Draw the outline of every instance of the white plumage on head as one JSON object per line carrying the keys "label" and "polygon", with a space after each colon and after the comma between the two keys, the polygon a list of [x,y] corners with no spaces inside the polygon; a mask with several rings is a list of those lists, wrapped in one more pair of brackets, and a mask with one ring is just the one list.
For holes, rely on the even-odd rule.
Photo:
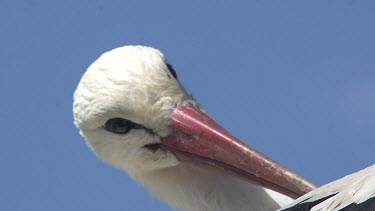
{"label": "white plumage on head", "polygon": [[[160,138],[168,136],[171,132],[169,118],[174,108],[187,103],[200,110],[197,104],[184,89],[177,79],[173,76],[163,55],[160,51],[149,47],[139,46],[125,46],[105,53],[91,65],[83,76],[74,95],[73,111],[75,124],[93,151],[105,162],[128,173],[135,180],[143,185],[153,194],[161,198],[174,208],[180,208],[184,210],[274,210],[292,201],[289,197],[261,187],[227,176],[193,166],[188,163],[183,163],[171,152],[158,148],[146,147],[160,143]],[[138,129],[130,130],[125,134],[116,134],[108,131],[103,127],[109,119],[120,118],[128,120],[137,125]]]}
{"label": "white plumage on head", "polygon": [[[75,92],[73,108],[75,123],[90,146],[102,160],[113,166],[124,170],[131,175],[153,168],[163,167],[178,164],[177,160],[170,153],[160,152],[150,152],[142,148],[145,145],[159,142],[159,136],[166,136],[169,132],[167,118],[176,106],[190,99],[177,80],[175,80],[169,71],[164,57],[160,51],[149,47],[139,46],[127,46],[115,49],[103,54],[100,58],[91,65],[83,76]],[[112,134],[102,128],[107,120],[119,117],[130,120],[153,130],[156,134],[150,134],[144,130],[133,130],[125,135]]]}

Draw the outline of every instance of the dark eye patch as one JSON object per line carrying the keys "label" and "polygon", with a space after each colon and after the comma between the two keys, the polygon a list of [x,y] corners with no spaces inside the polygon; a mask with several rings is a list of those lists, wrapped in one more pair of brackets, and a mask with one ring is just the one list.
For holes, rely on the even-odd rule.
{"label": "dark eye patch", "polygon": [[114,119],[109,119],[103,126],[104,129],[110,132],[117,134],[122,134],[122,135],[126,134],[133,129],[143,129],[149,133],[153,135],[155,135],[155,133],[150,129],[145,127],[145,126],[138,124],[126,119],[122,118],[112,118]]}
{"label": "dark eye patch", "polygon": [[103,126],[107,131],[118,134],[125,134],[127,133],[136,126],[136,124],[126,119],[120,118],[112,118],[114,119],[109,119]]}
{"label": "dark eye patch", "polygon": [[174,70],[173,66],[168,63],[167,62],[167,66],[169,70],[174,77],[176,79],[177,79],[177,75],[175,70]]}

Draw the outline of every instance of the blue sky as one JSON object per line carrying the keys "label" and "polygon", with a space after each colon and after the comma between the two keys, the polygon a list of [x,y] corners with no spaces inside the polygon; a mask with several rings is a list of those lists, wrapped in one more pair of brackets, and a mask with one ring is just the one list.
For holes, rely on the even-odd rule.
{"label": "blue sky", "polygon": [[182,82],[212,117],[240,139],[282,164],[317,184],[321,185],[374,163],[375,133],[375,2],[368,0],[299,1],[246,1],[236,3],[222,0],[210,1],[82,1],[15,1],[5,0],[0,2],[1,49],[0,93],[3,98],[0,104],[0,124],[3,145],[0,149],[1,178],[0,183],[0,210],[151,210],[165,210],[169,208],[162,202],[149,196],[146,191],[121,172],[101,163],[87,147],[73,124],[72,113],[72,95],[84,71],[100,54],[115,47],[132,44],[149,45],[160,49],[174,66]]}

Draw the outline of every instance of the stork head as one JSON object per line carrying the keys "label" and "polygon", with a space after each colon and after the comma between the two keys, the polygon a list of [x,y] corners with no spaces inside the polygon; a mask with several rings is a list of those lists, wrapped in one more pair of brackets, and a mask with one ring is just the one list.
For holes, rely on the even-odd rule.
{"label": "stork head", "polygon": [[100,158],[109,164],[125,171],[131,176],[148,173],[158,169],[172,167],[182,162],[187,162],[200,167],[237,177],[267,188],[275,190],[295,198],[311,190],[314,186],[246,145],[235,138],[218,125],[200,109],[196,102],[188,95],[177,79],[176,73],[166,60],[161,52],[153,48],[141,46],[125,46],[105,53],[91,65],[83,76],[74,95],[73,107],[75,124],[90,146]]}
{"label": "stork head", "polygon": [[170,133],[169,118],[174,109],[184,103],[193,102],[183,89],[172,66],[168,64],[161,52],[153,48],[141,46],[125,46],[105,53],[91,65],[83,76],[75,92],[73,108],[75,124],[80,130],[81,135],[86,139],[89,145],[103,161],[118,168],[122,169],[132,175],[140,172],[176,165],[180,162],[171,152],[159,149],[160,137],[165,137]]}

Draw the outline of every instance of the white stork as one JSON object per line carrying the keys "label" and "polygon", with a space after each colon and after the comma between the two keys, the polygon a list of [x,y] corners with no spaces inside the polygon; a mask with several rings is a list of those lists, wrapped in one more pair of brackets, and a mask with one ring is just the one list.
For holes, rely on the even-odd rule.
{"label": "white stork", "polygon": [[[173,208],[185,210],[275,210],[290,203],[296,198],[314,189],[314,185],[259,153],[238,140],[222,128],[203,112],[196,101],[187,93],[179,82],[173,67],[166,60],[161,52],[150,47],[138,46],[125,46],[107,52],[91,65],[83,76],[75,92],[73,106],[74,122],[92,150],[105,162],[124,171],[135,180],[147,188],[149,192],[165,201]],[[337,189],[333,189],[330,194],[337,193]],[[313,199],[316,195],[306,197]]]}

